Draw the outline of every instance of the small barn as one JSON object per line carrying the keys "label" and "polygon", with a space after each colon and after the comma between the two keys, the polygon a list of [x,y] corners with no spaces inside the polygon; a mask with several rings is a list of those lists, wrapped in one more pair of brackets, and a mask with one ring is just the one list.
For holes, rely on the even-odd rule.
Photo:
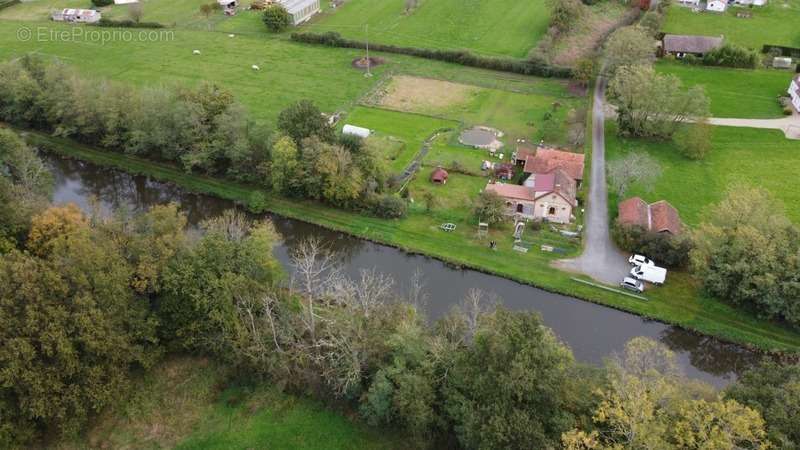
{"label": "small barn", "polygon": [[688,55],[693,55],[697,57],[701,57],[712,50],[721,47],[724,41],[723,37],[706,36],[698,35],[680,35],[666,34],[663,38],[662,47],[663,53],[675,56],[677,58],[682,58]]}
{"label": "small barn", "polygon": [[366,138],[370,136],[371,132],[369,129],[348,124],[344,124],[342,131],[342,134],[348,135],[352,135],[357,136],[362,138]]}
{"label": "small barn", "polygon": [[437,167],[431,174],[430,179],[432,183],[437,184],[446,184],[449,176],[448,172],[441,167]]}

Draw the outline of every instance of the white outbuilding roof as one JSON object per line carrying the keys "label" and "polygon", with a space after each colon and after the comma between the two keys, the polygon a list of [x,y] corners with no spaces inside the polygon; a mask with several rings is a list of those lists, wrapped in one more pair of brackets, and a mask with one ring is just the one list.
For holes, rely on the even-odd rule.
{"label": "white outbuilding roof", "polygon": [[359,137],[364,138],[369,137],[371,133],[369,129],[348,124],[345,124],[342,130],[343,134],[359,136]]}

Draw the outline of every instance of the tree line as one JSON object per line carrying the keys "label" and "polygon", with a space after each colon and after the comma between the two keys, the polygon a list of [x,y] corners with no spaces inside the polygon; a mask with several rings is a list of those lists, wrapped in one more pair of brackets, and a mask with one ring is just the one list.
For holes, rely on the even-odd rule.
{"label": "tree line", "polygon": [[[126,85],[84,78],[60,62],[47,62],[38,57],[26,56],[0,65],[0,119],[16,125],[44,130],[107,150],[175,164],[189,172],[206,174],[252,184],[287,195],[318,200],[334,206],[392,217],[402,216],[405,211],[405,203],[389,193],[387,167],[381,157],[355,137],[337,135],[317,107],[308,101],[300,101],[288,107],[280,116],[276,129],[253,122],[229,91],[214,84],[203,83],[195,88],[153,87],[138,89]],[[295,153],[286,148],[290,141]]]}
{"label": "tree line", "polygon": [[[476,289],[441,319],[430,325],[420,310],[428,299],[419,273],[400,290],[395,280],[374,270],[363,270],[355,277],[345,276],[341,257],[314,238],[297,244],[290,253],[291,276],[286,276],[271,250],[279,238],[269,221],[252,221],[232,210],[201,224],[199,232],[187,232],[186,218],[173,203],[142,212],[86,213],[74,205],[48,206],[46,201],[18,211],[0,210],[2,230],[15,230],[0,252],[0,446],[22,448],[46,437],[79,435],[104,408],[124,397],[135,377],[157,365],[169,353],[204,355],[234,368],[237,380],[273,384],[288,392],[310,395],[353,412],[370,425],[403,429],[413,447],[615,449],[619,448],[760,449],[772,444],[786,448],[798,442],[800,367],[761,365],[724,393],[682,376],[673,354],[657,341],[635,338],[602,368],[582,365],[534,312],[511,312],[490,296]],[[9,130],[0,130],[1,186],[16,195],[46,197],[46,181],[33,150]]]}

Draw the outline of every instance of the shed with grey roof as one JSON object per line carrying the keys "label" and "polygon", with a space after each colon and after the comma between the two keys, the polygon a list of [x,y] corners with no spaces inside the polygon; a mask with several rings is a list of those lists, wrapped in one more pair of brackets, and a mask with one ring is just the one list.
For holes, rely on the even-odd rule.
{"label": "shed with grey roof", "polygon": [[722,36],[716,37],[712,36],[690,35],[678,35],[666,34],[663,39],[663,45],[662,49],[665,54],[672,54],[679,58],[683,57],[690,54],[696,56],[701,57],[710,51],[722,46],[724,40]]}

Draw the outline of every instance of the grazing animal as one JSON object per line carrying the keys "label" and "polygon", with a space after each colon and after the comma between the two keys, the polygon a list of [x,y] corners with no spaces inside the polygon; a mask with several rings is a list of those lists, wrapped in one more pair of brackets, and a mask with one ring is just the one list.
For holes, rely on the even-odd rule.
{"label": "grazing animal", "polygon": [[202,53],[198,50],[193,50],[193,54],[195,55],[199,55]]}
{"label": "grazing animal", "polygon": [[256,71],[259,71],[260,69],[260,67],[256,65],[252,65],[252,69]]}

